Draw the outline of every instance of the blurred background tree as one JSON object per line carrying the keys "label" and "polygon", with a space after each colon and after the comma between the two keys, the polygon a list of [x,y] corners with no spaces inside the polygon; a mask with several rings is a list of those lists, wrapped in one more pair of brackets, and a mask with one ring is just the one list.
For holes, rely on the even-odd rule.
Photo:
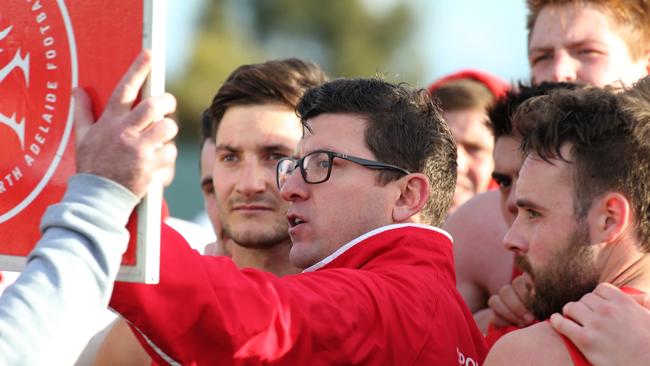
{"label": "blurred background tree", "polygon": [[[355,0],[308,1],[300,0],[211,0],[204,3],[192,53],[185,71],[169,82],[168,88],[178,99],[178,119],[182,122],[181,139],[196,139],[200,114],[209,105],[214,94],[228,74],[239,65],[277,58],[298,57],[309,59],[318,63],[333,77],[371,76],[382,72],[388,79],[412,82],[418,81],[421,75],[422,66],[413,48],[406,46],[411,36],[413,17],[412,8],[402,4],[397,4],[381,11],[373,11],[369,1]],[[407,61],[409,65],[399,65],[401,61]]]}
{"label": "blurred background tree", "polygon": [[172,185],[164,193],[174,216],[191,219],[201,209],[202,203],[198,182],[198,127],[200,114],[210,103],[214,94],[228,74],[239,65],[280,58],[299,57],[316,61],[333,77],[371,76],[378,73],[392,81],[404,81],[416,86],[425,86],[443,75],[465,68],[475,68],[491,72],[509,81],[528,77],[527,42],[525,27],[525,2],[521,0],[486,1],[479,0],[168,0],[168,90],[176,95],[178,100],[177,119],[181,126],[176,176]]}

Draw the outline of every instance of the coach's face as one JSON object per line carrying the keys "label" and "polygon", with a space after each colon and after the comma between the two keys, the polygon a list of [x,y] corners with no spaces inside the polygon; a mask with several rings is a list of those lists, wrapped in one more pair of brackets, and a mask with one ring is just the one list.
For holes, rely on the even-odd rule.
{"label": "coach's face", "polygon": [[[371,230],[392,223],[392,204],[399,197],[400,191],[393,182],[383,185],[377,184],[378,171],[338,158],[333,158],[329,180],[316,184],[308,184],[303,180],[300,169],[296,169],[283,184],[281,191],[282,197],[290,202],[288,213],[289,231],[293,244],[290,255],[292,263],[299,268],[307,268],[322,260],[350,241]],[[323,114],[309,120],[310,132],[305,128],[305,135],[299,143],[298,156],[303,157],[317,150],[325,150],[371,160],[377,159],[365,144],[364,137],[367,122],[358,116],[347,114]],[[315,163],[315,169],[327,169],[328,163],[326,158]]]}

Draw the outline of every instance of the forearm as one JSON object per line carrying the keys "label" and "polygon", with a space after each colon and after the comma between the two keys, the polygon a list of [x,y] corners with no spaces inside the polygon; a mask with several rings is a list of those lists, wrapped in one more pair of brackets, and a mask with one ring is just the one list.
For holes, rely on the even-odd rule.
{"label": "forearm", "polygon": [[28,258],[26,266],[14,285],[9,288],[0,299],[0,364],[71,364],[93,331],[87,327],[97,312],[106,306],[119,265],[121,256],[128,242],[128,232],[123,228],[138,199],[123,187],[95,176],[77,175],[70,180],[68,189],[62,202],[51,206],[43,217],[41,225],[43,236]]}
{"label": "forearm", "polygon": [[[329,332],[322,332],[330,347],[334,339],[349,339],[349,328],[339,327],[332,329],[330,320],[340,318],[342,302],[354,302],[356,310],[373,308],[349,299],[363,291],[363,285],[353,286],[355,280],[338,273],[336,291],[324,290],[324,283],[316,279],[308,280],[302,275],[279,278],[270,273],[256,270],[239,270],[228,257],[202,256],[190,248],[178,234],[163,224],[162,238],[160,284],[151,285],[117,282],[110,305],[133,325],[137,334],[146,336],[141,342],[156,361],[172,360],[180,364],[244,364],[263,360],[267,363],[303,364],[293,358],[315,353],[311,346],[316,328],[328,326]],[[341,323],[363,327],[360,323],[376,324],[376,316],[362,317],[350,310],[349,317],[355,320]]]}
{"label": "forearm", "polygon": [[[232,360],[237,341],[232,335],[242,336],[242,330],[251,331],[250,324],[264,323],[257,318],[271,314],[270,309],[265,309],[264,291],[254,288],[261,283],[268,283],[274,275],[263,273],[258,274],[264,278],[247,279],[227,257],[203,257],[189,247],[182,237],[163,223],[161,235],[161,265],[160,282],[156,286],[121,282],[117,283],[109,306],[124,317],[136,328],[136,332],[148,338],[143,344],[154,358],[162,356],[149,347],[151,342],[167,356],[182,364],[202,361],[209,364],[221,360]],[[246,327],[232,330],[245,323]],[[247,308],[249,315],[241,315]],[[200,353],[208,349],[210,354]]]}

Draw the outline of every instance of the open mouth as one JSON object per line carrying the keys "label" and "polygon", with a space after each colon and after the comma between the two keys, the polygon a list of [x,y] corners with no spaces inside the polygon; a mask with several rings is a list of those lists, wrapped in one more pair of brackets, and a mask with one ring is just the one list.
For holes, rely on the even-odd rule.
{"label": "open mouth", "polygon": [[287,216],[287,219],[290,227],[294,227],[299,225],[305,223],[306,221],[300,217],[295,215],[291,215]]}

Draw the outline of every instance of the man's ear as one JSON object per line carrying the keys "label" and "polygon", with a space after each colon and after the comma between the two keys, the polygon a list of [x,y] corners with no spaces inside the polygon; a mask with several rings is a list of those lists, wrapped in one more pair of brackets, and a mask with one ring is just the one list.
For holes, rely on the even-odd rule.
{"label": "man's ear", "polygon": [[428,199],[430,194],[430,184],[428,179],[423,173],[411,173],[397,181],[401,190],[400,195],[395,203],[392,214],[394,222],[405,222],[422,210]]}
{"label": "man's ear", "polygon": [[591,223],[591,237],[594,242],[599,243],[611,243],[617,240],[626,230],[631,224],[631,211],[629,202],[626,197],[619,193],[614,192],[609,192],[593,201],[589,216]]}

